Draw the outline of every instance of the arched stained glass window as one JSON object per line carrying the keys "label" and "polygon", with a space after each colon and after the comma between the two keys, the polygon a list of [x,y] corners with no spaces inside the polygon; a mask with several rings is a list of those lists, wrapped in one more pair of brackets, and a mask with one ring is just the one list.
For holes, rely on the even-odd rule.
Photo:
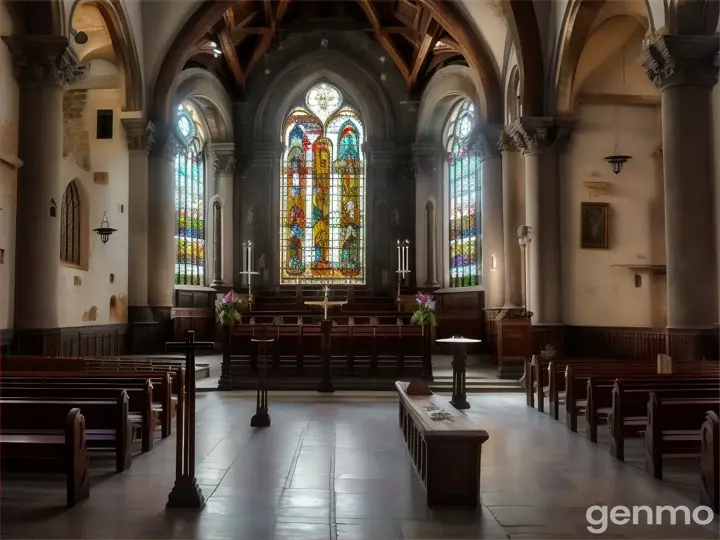
{"label": "arched stained glass window", "polygon": [[481,256],[479,252],[480,228],[480,165],[478,155],[466,151],[468,137],[475,126],[475,112],[473,104],[468,101],[463,101],[453,110],[446,128],[446,136],[448,156],[449,234],[449,270],[451,287],[460,287],[478,285]]}
{"label": "arched stained glass window", "polygon": [[205,237],[205,176],[203,148],[204,138],[194,110],[189,104],[183,103],[177,108],[176,125],[176,136],[180,144],[180,148],[174,159],[175,172],[176,234],[176,260],[175,283],[179,285],[204,285]]}
{"label": "arched stained glass window", "polygon": [[325,82],[312,88],[306,96],[306,108],[295,108],[286,119],[282,128],[282,137],[286,147],[281,178],[281,283],[365,283],[365,165],[361,146],[364,141],[364,126],[358,113],[348,106],[343,106],[341,92]]}

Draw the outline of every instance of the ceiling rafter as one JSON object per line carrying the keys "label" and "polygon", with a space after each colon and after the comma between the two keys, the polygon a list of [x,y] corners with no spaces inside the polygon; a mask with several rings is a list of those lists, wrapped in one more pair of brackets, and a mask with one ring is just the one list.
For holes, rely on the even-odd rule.
{"label": "ceiling rafter", "polygon": [[383,33],[377,12],[371,0],[358,0],[359,4],[369,21],[372,27],[376,38],[380,44],[392,60],[408,85],[410,81],[410,72],[408,67],[388,35]]}
{"label": "ceiling rafter", "polygon": [[416,50],[410,75],[409,86],[412,91],[417,83],[421,68],[422,68],[428,56],[433,49],[438,39],[438,37],[441,31],[441,28],[436,22],[433,29],[430,24],[432,20],[431,18],[427,25],[425,25],[425,34],[419,46]]}
{"label": "ceiling rafter", "polygon": [[222,29],[218,35],[218,44],[228,66],[239,89],[243,90],[245,85],[245,74],[241,66],[235,47],[227,29]]}

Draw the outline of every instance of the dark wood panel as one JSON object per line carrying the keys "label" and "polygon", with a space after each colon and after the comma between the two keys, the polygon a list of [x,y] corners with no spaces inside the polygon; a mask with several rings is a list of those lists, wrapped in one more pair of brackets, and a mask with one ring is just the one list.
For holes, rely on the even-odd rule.
{"label": "dark wood panel", "polygon": [[173,337],[174,341],[180,341],[184,340],[185,334],[189,329],[195,331],[195,339],[201,341],[217,341],[214,308],[173,308],[171,314],[173,329]]}
{"label": "dark wood panel", "polygon": [[217,295],[217,291],[213,290],[199,290],[175,289],[175,306],[179,308],[213,308]]}
{"label": "dark wood panel", "polygon": [[[436,339],[446,338],[459,335],[460,336],[482,340],[481,344],[469,347],[468,352],[471,354],[490,353],[491,348],[488,343],[483,321],[484,291],[468,291],[470,292],[435,293],[438,304],[437,309],[438,325],[436,331]],[[452,354],[451,347],[436,344],[433,349],[434,354]]]}
{"label": "dark wood panel", "polygon": [[14,329],[0,329],[0,353],[6,354],[10,351],[14,335]]}
{"label": "dark wood panel", "polygon": [[117,356],[126,354],[127,324],[113,324],[111,325],[101,325],[47,329],[15,330],[13,342],[11,349],[15,354],[27,355],[84,357],[105,356]]}

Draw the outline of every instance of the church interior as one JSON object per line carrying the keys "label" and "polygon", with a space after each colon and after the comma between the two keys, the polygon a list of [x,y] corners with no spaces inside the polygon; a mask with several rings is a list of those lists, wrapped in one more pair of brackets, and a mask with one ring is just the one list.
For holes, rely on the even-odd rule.
{"label": "church interior", "polygon": [[[421,539],[468,538],[718,538],[720,493],[720,89],[720,0],[0,0],[0,533],[4,538]],[[685,521],[662,521],[660,508],[688,508]]]}

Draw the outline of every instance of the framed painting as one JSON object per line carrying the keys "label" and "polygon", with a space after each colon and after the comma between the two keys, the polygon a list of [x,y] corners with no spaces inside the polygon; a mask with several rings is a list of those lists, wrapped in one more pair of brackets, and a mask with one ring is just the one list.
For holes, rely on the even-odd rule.
{"label": "framed painting", "polygon": [[587,202],[581,203],[581,248],[586,249],[608,249],[609,245],[608,235],[609,215],[609,203]]}

